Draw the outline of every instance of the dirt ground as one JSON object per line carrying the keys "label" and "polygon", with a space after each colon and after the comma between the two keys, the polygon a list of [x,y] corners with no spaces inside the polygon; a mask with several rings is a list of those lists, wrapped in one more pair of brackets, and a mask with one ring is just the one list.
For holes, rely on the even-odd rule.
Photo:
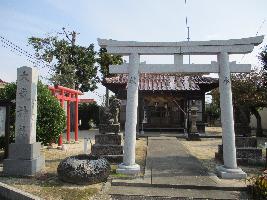
{"label": "dirt ground", "polygon": [[[83,139],[80,139],[78,143],[72,142],[70,144],[64,143],[66,150],[58,150],[56,144],[51,148],[44,147],[41,151],[45,156],[45,169],[41,172],[35,177],[30,178],[26,178],[4,177],[2,174],[0,177],[0,181],[22,190],[38,196],[44,199],[49,200],[72,200],[77,199],[81,200],[86,199],[94,199],[94,195],[98,193],[102,190],[104,183],[96,184],[88,186],[79,186],[72,184],[67,183],[60,181],[57,177],[57,167],[60,161],[69,156],[75,155],[83,153],[84,144]],[[137,140],[136,147],[136,162],[141,165],[141,168],[144,169],[145,160],[146,154],[146,139]],[[94,141],[92,138],[91,142],[94,143]],[[90,149],[90,142],[88,148]]]}
{"label": "dirt ground", "polygon": [[[215,152],[218,152],[218,145],[223,143],[221,138],[205,138],[207,139],[203,139],[200,141],[187,141],[185,140],[181,141],[182,143],[188,150],[191,154],[200,160],[200,161],[210,172],[215,173],[215,169],[216,165],[219,165],[223,163],[219,162],[221,161],[215,160]],[[248,177],[256,176],[260,174],[264,171],[264,167],[260,166],[244,166],[240,165],[240,166],[248,175]],[[221,127],[207,127],[205,132],[209,133],[221,135],[222,131]],[[263,138],[259,138],[261,139],[258,139],[258,147],[263,149],[263,155],[265,158],[266,152],[264,148],[264,142],[267,140]]]}

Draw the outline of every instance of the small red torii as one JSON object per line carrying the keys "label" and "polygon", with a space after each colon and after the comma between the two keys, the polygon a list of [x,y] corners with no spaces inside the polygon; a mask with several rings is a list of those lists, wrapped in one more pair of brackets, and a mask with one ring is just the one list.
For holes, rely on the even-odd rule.
{"label": "small red torii", "polygon": [[[78,141],[78,106],[79,100],[78,95],[83,95],[83,93],[77,90],[72,89],[65,87],[57,85],[53,86],[48,86],[48,87],[52,92],[52,93],[60,102],[63,109],[64,109],[64,102],[67,101],[67,141],[70,142],[70,102],[75,102],[75,141]],[[58,145],[61,146],[62,146],[62,133],[59,138]]]}

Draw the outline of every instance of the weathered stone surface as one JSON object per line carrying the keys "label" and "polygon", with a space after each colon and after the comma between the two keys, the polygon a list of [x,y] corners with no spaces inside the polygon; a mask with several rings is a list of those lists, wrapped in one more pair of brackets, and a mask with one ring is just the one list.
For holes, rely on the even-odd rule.
{"label": "weathered stone surface", "polygon": [[78,184],[93,184],[102,182],[107,180],[108,177],[110,173],[111,168],[109,163],[105,158],[101,158],[96,156],[81,154],[83,155],[72,156],[62,160],[58,166],[57,170],[59,179],[63,181]]}
{"label": "weathered stone surface", "polygon": [[123,154],[123,146],[119,145],[102,145],[96,144],[92,146],[92,155],[100,156],[101,155],[119,155]]}
{"label": "weathered stone surface", "polygon": [[257,145],[257,138],[255,137],[236,137],[235,141],[236,143],[236,147],[255,147],[256,149]]}
{"label": "weathered stone surface", "polygon": [[116,134],[120,132],[120,124],[99,124],[99,133],[103,134],[108,133],[116,133]]}
{"label": "weathered stone surface", "polygon": [[[240,164],[246,164],[246,165],[259,163],[260,165],[262,162],[262,149],[249,147],[241,147],[237,148],[236,147],[236,151],[237,163]],[[223,160],[223,147],[222,145],[218,145],[218,153],[215,153],[215,158],[221,160]]]}
{"label": "weathered stone surface", "polygon": [[111,164],[115,164],[123,162],[123,155],[104,155],[100,157],[103,157],[108,160]]}
{"label": "weathered stone surface", "polygon": [[16,104],[16,122],[15,139],[15,143],[10,144],[8,159],[4,160],[3,170],[6,175],[25,176],[29,176],[34,175],[42,169],[44,165],[44,157],[40,154],[40,150],[41,144],[36,142],[36,129],[37,107],[37,94],[38,72],[36,68],[22,67],[17,69],[17,81]]}
{"label": "weathered stone surface", "polygon": [[114,145],[121,145],[121,135],[107,134],[103,135],[95,135],[95,143],[98,144],[107,145],[109,144]]}

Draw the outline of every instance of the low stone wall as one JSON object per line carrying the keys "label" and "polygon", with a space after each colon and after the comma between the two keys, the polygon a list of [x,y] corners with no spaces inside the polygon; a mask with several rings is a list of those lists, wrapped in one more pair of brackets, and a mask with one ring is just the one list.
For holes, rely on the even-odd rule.
{"label": "low stone wall", "polygon": [[42,200],[42,199],[38,197],[23,191],[16,188],[10,186],[1,182],[0,183],[0,199],[3,200]]}

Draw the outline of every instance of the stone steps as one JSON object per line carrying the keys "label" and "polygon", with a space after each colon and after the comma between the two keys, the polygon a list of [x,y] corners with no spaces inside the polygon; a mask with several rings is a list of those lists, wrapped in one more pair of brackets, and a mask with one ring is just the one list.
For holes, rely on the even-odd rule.
{"label": "stone steps", "polygon": [[[264,160],[262,157],[262,150],[261,148],[257,148],[257,138],[253,137],[237,137],[235,138],[236,146],[236,152],[237,164],[246,165],[263,165],[265,161]],[[223,159],[223,145],[218,145],[218,152],[215,153],[215,158],[216,158],[222,161]]]}

